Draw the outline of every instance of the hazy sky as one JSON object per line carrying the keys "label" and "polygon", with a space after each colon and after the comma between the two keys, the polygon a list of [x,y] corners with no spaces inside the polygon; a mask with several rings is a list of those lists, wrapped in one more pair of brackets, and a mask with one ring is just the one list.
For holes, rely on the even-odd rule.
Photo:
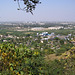
{"label": "hazy sky", "polygon": [[18,8],[17,2],[14,2],[14,0],[1,0],[0,3],[0,21],[74,21],[75,23],[75,0],[39,0],[43,3],[38,5],[37,5],[36,9],[33,11],[34,15],[30,14],[31,13],[26,13],[26,12],[19,10],[18,12],[17,8]]}

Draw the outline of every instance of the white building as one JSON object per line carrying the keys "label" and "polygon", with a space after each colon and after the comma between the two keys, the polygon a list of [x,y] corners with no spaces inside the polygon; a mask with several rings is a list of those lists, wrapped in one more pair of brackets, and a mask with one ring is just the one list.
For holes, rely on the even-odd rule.
{"label": "white building", "polygon": [[47,28],[51,30],[55,29],[58,30],[56,29],[60,29],[64,27],[62,26],[59,26],[55,27],[49,27]]}
{"label": "white building", "polygon": [[42,27],[33,27],[35,28],[31,28],[31,30],[36,31],[40,30],[44,30],[44,28]]}

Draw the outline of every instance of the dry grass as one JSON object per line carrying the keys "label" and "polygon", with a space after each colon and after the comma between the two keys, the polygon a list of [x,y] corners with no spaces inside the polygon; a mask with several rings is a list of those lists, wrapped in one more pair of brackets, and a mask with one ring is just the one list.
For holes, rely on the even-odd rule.
{"label": "dry grass", "polygon": [[56,56],[56,54],[52,54],[45,56],[45,58],[47,61],[51,60],[52,61],[56,59],[59,60],[60,58],[60,56]]}
{"label": "dry grass", "polygon": [[65,58],[71,54],[69,53],[71,52],[67,51],[66,52],[59,56],[55,56],[57,55],[55,54],[46,55],[45,58],[47,61],[52,61],[56,59],[58,60],[63,59],[67,59]]}

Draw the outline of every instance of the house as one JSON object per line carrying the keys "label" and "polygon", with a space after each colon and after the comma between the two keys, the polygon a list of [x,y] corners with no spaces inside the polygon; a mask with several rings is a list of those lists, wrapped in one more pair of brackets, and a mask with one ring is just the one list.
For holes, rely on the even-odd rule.
{"label": "house", "polygon": [[54,39],[56,37],[53,31],[51,34],[48,34],[48,38],[50,39]]}
{"label": "house", "polygon": [[75,41],[71,41],[72,44],[75,45]]}
{"label": "house", "polygon": [[3,40],[3,42],[7,42],[7,40]]}
{"label": "house", "polygon": [[47,36],[48,34],[48,32],[43,32],[39,35],[42,36]]}
{"label": "house", "polygon": [[49,38],[43,38],[40,40],[47,40],[47,42]]}
{"label": "house", "polygon": [[13,36],[12,35],[8,35],[7,38],[13,38]]}

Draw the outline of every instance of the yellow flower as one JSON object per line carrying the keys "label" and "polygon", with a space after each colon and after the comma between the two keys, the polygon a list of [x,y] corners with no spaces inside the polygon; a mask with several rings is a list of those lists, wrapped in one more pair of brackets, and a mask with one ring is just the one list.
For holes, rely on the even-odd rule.
{"label": "yellow flower", "polygon": [[18,62],[15,63],[18,64]]}
{"label": "yellow flower", "polygon": [[16,55],[16,52],[14,52],[14,55]]}
{"label": "yellow flower", "polygon": [[14,57],[16,58],[16,54]]}
{"label": "yellow flower", "polygon": [[1,54],[1,50],[0,48],[0,52]]}
{"label": "yellow flower", "polygon": [[66,65],[67,65],[67,63],[63,64]]}
{"label": "yellow flower", "polygon": [[18,73],[20,72],[15,73],[18,75],[20,75],[22,75]]}
{"label": "yellow flower", "polygon": [[41,66],[39,69],[40,70],[42,70]]}
{"label": "yellow flower", "polygon": [[38,52],[34,52],[35,55],[38,55],[40,53]]}
{"label": "yellow flower", "polygon": [[17,74],[20,75],[22,74]]}
{"label": "yellow flower", "polygon": [[14,68],[10,67],[10,70],[13,71],[13,69]]}
{"label": "yellow flower", "polygon": [[16,66],[16,65],[17,64],[13,65]]}
{"label": "yellow flower", "polygon": [[9,60],[9,55],[8,58]]}
{"label": "yellow flower", "polygon": [[4,59],[4,57],[1,58]]}
{"label": "yellow flower", "polygon": [[19,74],[19,72],[15,73],[18,74]]}
{"label": "yellow flower", "polygon": [[6,57],[4,56],[7,56],[7,54],[3,52],[2,55],[2,56]]}
{"label": "yellow flower", "polygon": [[40,52],[35,53],[38,55],[39,53]]}
{"label": "yellow flower", "polygon": [[34,52],[35,56],[37,53],[38,52]]}
{"label": "yellow flower", "polygon": [[67,67],[62,67],[65,69]]}

